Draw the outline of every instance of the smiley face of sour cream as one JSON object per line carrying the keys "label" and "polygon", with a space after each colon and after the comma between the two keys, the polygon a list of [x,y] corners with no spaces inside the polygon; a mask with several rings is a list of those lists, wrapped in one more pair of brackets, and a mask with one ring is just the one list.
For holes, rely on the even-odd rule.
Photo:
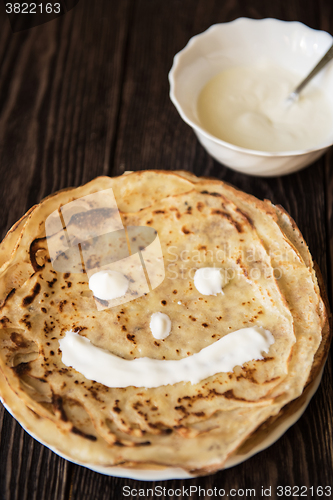
{"label": "smiley face of sour cream", "polygon": [[62,362],[67,366],[74,368],[88,379],[101,383],[106,386],[122,388],[132,386],[150,388],[182,382],[198,383],[203,379],[222,372],[232,372],[235,366],[241,366],[248,361],[263,359],[262,352],[267,353],[275,340],[271,332],[261,327],[250,327],[238,330],[226,335],[216,342],[189,357],[178,360],[161,360],[144,357],[131,360],[126,360],[92,344],[88,339],[69,330],[59,343],[62,354]]}

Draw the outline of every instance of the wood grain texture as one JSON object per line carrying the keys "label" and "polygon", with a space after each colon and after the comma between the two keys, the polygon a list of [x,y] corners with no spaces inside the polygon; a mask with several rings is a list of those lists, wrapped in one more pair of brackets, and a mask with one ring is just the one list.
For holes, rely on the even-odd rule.
{"label": "wood grain texture", "polygon": [[[331,151],[310,168],[286,177],[266,179],[238,174],[220,165],[207,155],[188,126],[182,121],[169,99],[168,73],[175,53],[184,47],[190,37],[208,28],[211,24],[229,21],[242,16],[257,18],[270,17],[303,22],[314,28],[333,32],[333,5],[331,0],[298,0],[267,2],[263,0],[171,0],[167,2],[160,0],[81,0],[75,8],[61,18],[28,31],[12,34],[1,3],[0,8],[0,186],[1,211],[0,230],[3,234],[32,205],[55,190],[84,183],[98,175],[118,175],[124,171],[155,168],[187,170],[222,179],[245,191],[283,206],[297,222],[323,275],[331,301],[333,292],[333,155]],[[0,499],[76,500],[89,499],[100,500],[122,498],[122,486],[150,488],[157,484],[167,488],[196,486],[204,488],[255,488],[259,498],[261,487],[272,487],[272,498],[277,498],[276,485],[333,486],[333,419],[332,360],[329,356],[321,386],[301,419],[274,445],[241,465],[204,478],[153,483],[107,477],[63,460],[28,436],[2,406],[0,410]],[[191,498],[203,498],[194,493]],[[155,498],[151,493],[144,498]]]}

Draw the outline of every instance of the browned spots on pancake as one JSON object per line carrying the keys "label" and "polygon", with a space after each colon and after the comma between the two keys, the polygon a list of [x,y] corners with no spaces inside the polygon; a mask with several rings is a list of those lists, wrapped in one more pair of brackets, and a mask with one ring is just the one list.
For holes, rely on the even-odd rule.
{"label": "browned spots on pancake", "polygon": [[228,215],[230,219],[231,217],[226,212],[220,209],[211,209],[211,214],[213,215],[217,215],[226,216],[228,219]]}
{"label": "browned spots on pancake", "polygon": [[97,401],[104,403],[102,402],[104,401],[100,399],[97,391],[94,387],[89,387],[88,390],[93,398]]}
{"label": "browned spots on pancake", "polygon": [[170,207],[170,209],[168,210],[176,212],[175,215],[177,219],[180,219],[181,217],[181,215],[178,208],[174,207]]}
{"label": "browned spots on pancake", "polygon": [[49,287],[52,288],[55,283],[57,282],[57,278],[55,278],[51,279],[53,280],[47,281]]}
{"label": "browned spots on pancake", "polygon": [[163,210],[157,209],[159,210],[155,210],[154,209],[153,214],[165,214],[165,210]]}
{"label": "browned spots on pancake", "polygon": [[235,396],[233,391],[232,389],[227,391],[222,394],[226,399],[232,399],[238,401],[249,401],[243,398],[239,398]]}
{"label": "browned spots on pancake", "polygon": [[199,399],[203,397],[204,396],[200,393],[199,393],[195,396],[184,396],[181,398],[179,397],[177,401],[179,402],[177,403],[181,403],[182,400],[192,400],[192,401],[198,398]]}
{"label": "browned spots on pancake", "polygon": [[220,215],[228,220],[236,229],[238,233],[242,233],[243,232],[243,228],[241,223],[232,218],[232,216],[228,213],[222,210],[218,209],[211,209],[211,214],[214,215]]}
{"label": "browned spots on pancake", "polygon": [[137,402],[133,403],[132,408],[133,406],[133,409],[137,411],[139,408],[143,406],[143,404],[139,401],[135,401]]}
{"label": "browned spots on pancake", "polygon": [[135,340],[135,336],[134,334],[130,334],[128,333],[126,337],[128,340],[134,343],[136,343]]}
{"label": "browned spots on pancake", "polygon": [[6,303],[14,294],[16,289],[14,287],[7,295],[3,302],[0,305],[2,308]]}
{"label": "browned spots on pancake", "polygon": [[65,280],[69,278],[71,274],[72,273],[66,273],[65,272],[64,277]]}
{"label": "browned spots on pancake", "polygon": [[281,377],[276,376],[278,377],[275,377],[269,380],[267,380],[263,383],[267,384],[275,381],[279,379]]}
{"label": "browned spots on pancake", "polygon": [[162,300],[161,303],[161,304],[165,306],[167,303],[167,301],[166,300]]}
{"label": "browned spots on pancake", "polygon": [[115,405],[114,403],[113,411],[117,413],[121,413],[121,408],[119,408],[118,403],[119,405],[119,400],[115,400]]}
{"label": "browned spots on pancake", "polygon": [[35,298],[39,293],[41,289],[41,287],[40,283],[37,282],[34,286],[31,292],[31,294],[23,298],[22,302],[22,306],[24,307],[32,303]]}
{"label": "browned spots on pancake", "polygon": [[196,206],[197,210],[201,212],[205,206],[205,204],[203,202],[199,201]]}
{"label": "browned spots on pancake", "polygon": [[15,343],[18,347],[25,348],[29,346],[29,344],[20,333],[14,332],[12,332],[10,336],[11,339],[13,343]]}
{"label": "browned spots on pancake", "polygon": [[60,301],[58,307],[59,312],[62,313],[65,305],[67,304],[67,300],[62,300],[64,301]]}
{"label": "browned spots on pancake", "polygon": [[123,330],[121,331],[127,331],[127,329],[125,325],[122,325],[121,329]]}
{"label": "browned spots on pancake", "polygon": [[199,245],[198,248],[199,252],[201,250],[207,250],[207,246],[203,245]]}
{"label": "browned spots on pancake", "polygon": [[12,369],[16,374],[19,378],[20,377],[24,375],[31,370],[30,362],[24,363],[25,362],[21,363],[16,366],[12,367]]}
{"label": "browned spots on pancake", "polygon": [[30,261],[35,272],[43,268],[45,264],[41,265],[39,265],[36,259],[36,254],[39,249],[45,249],[46,251],[46,237],[41,237],[43,238],[38,238],[34,240],[31,244],[29,249],[29,253]]}
{"label": "browned spots on pancake", "polygon": [[97,437],[90,434],[88,434],[84,432],[77,428],[78,427],[73,426],[71,430],[72,433],[79,435],[79,436],[92,441],[97,441]]}
{"label": "browned spots on pancake", "polygon": [[202,323],[202,326],[206,328],[209,326],[207,323]]}
{"label": "browned spots on pancake", "polygon": [[180,411],[183,413],[185,414],[183,415],[188,415],[188,410],[182,405],[178,405],[180,406],[175,406],[175,410]]}
{"label": "browned spots on pancake", "polygon": [[198,411],[200,412],[195,412],[194,415],[198,417],[204,417],[205,415],[206,414],[202,411]]}
{"label": "browned spots on pancake", "polygon": [[[190,403],[194,403],[196,401],[200,399],[205,399],[209,400],[215,397],[225,397],[228,399],[237,399],[239,398],[235,397],[232,390],[227,391],[223,393],[221,393],[217,392],[215,388],[211,389],[208,389],[208,391],[204,393],[204,394],[200,392],[192,396],[184,396],[180,398],[177,399],[178,403],[180,403],[184,400],[187,401],[190,407]],[[185,408],[181,404],[180,406],[175,409],[180,409],[181,407]],[[231,379],[233,374],[229,374],[229,378]]]}
{"label": "browned spots on pancake", "polygon": [[7,327],[7,324],[11,322],[10,321],[8,317],[4,316],[0,319],[0,323],[3,327]]}
{"label": "browned spots on pancake", "polygon": [[116,440],[113,444],[120,447],[126,446],[121,442],[122,441]]}
{"label": "browned spots on pancake", "polygon": [[206,190],[202,191],[201,190],[201,194],[207,194],[212,196],[224,198],[223,195],[219,194],[221,193],[214,192],[210,192]]}
{"label": "browned spots on pancake", "polygon": [[158,348],[160,345],[157,341],[154,341],[154,346],[155,344]]}
{"label": "browned spots on pancake", "polygon": [[248,367],[243,367],[242,369],[242,373],[236,377],[237,381],[238,381],[243,378],[244,379],[246,379],[252,382],[253,383],[258,384],[257,380],[254,377],[255,372],[256,374],[256,369],[246,368]]}
{"label": "browned spots on pancake", "polygon": [[151,225],[153,222],[153,220],[151,219],[147,221],[146,222],[147,225]]}
{"label": "browned spots on pancake", "polygon": [[185,227],[187,226],[183,226],[182,228],[182,232],[185,234],[192,234],[194,233],[187,228]]}
{"label": "browned spots on pancake", "polygon": [[186,211],[187,214],[192,214],[192,208],[193,207],[189,206]]}
{"label": "browned spots on pancake", "polygon": [[177,290],[173,290],[173,294],[177,294]]}
{"label": "browned spots on pancake", "polygon": [[86,328],[88,327],[80,326],[74,327],[74,325],[72,329],[74,333],[78,333],[83,331],[88,329]]}
{"label": "browned spots on pancake", "polygon": [[[245,277],[248,277],[248,273],[246,267],[242,264],[241,257],[238,257],[236,261],[236,262],[240,267],[242,270]],[[242,303],[242,305],[245,305],[245,303]]]}
{"label": "browned spots on pancake", "polygon": [[255,228],[254,224],[251,218],[244,212],[240,209],[241,208],[236,207],[235,211],[239,213],[241,216],[245,218],[248,223],[249,223],[252,228]]}
{"label": "browned spots on pancake", "polygon": [[29,317],[29,315],[25,315],[20,321],[20,323],[24,324],[29,331],[31,328],[31,322],[29,322],[27,318]]}
{"label": "browned spots on pancake", "polygon": [[48,324],[45,320],[44,325],[44,326],[43,330],[45,334],[47,334],[53,331],[55,327],[53,324],[53,326],[49,325]]}

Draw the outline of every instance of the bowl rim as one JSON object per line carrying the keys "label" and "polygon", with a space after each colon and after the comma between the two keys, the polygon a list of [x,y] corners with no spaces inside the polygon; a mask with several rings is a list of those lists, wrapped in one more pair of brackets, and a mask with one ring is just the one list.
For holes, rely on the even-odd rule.
{"label": "bowl rim", "polygon": [[282,25],[295,25],[308,32],[325,34],[332,44],[333,42],[333,36],[329,33],[323,30],[317,30],[306,25],[299,21],[286,21],[274,18],[267,18],[257,19],[244,17],[240,17],[228,22],[214,24],[204,31],[190,38],[184,48],[174,55],[172,67],[169,72],[168,77],[170,87],[169,96],[171,100],[184,122],[191,126],[198,134],[203,136],[216,144],[243,154],[265,157],[269,158],[276,157],[304,156],[314,152],[327,149],[333,145],[333,138],[329,141],[313,148],[299,150],[281,151],[263,151],[241,147],[218,138],[207,131],[194,122],[187,116],[175,95],[176,82],[175,73],[181,65],[181,60],[184,54],[200,41],[200,39],[207,37],[213,32],[222,29],[227,25],[238,24],[258,24],[256,23],[267,24],[272,23]]}

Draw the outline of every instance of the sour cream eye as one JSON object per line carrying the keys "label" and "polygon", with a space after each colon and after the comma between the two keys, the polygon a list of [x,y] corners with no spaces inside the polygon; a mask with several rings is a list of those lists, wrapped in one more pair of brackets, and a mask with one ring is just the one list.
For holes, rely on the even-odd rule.
{"label": "sour cream eye", "polygon": [[207,267],[205,268],[201,268],[196,271],[194,277],[194,285],[200,294],[205,295],[216,295],[219,293],[223,293],[222,288],[223,284],[223,280],[221,272],[219,268],[211,268]]}
{"label": "sour cream eye", "polygon": [[117,271],[111,270],[102,270],[92,275],[89,280],[89,287],[92,291],[95,297],[104,300],[110,300],[124,296],[126,294],[129,284],[128,279],[121,273]]}

